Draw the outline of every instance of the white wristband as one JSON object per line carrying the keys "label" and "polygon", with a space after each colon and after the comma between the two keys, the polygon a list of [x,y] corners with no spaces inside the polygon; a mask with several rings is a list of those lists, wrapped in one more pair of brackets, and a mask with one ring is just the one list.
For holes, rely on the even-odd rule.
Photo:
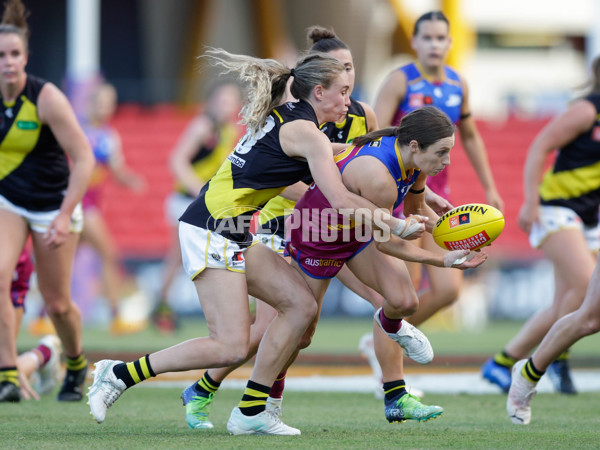
{"label": "white wristband", "polygon": [[398,219],[399,222],[397,226],[393,231],[392,229],[392,234],[399,236],[403,233],[406,227],[406,221],[402,219]]}
{"label": "white wristband", "polygon": [[414,215],[408,217],[407,220],[399,219],[399,223],[397,227],[391,232],[396,235],[402,238],[405,238],[416,232],[424,229],[424,226],[422,222],[428,220],[428,218],[423,216]]}
{"label": "white wristband", "polygon": [[475,252],[469,252],[469,250],[456,250],[448,253],[444,256],[444,267],[450,267],[457,266],[463,263],[472,259],[476,254]]}

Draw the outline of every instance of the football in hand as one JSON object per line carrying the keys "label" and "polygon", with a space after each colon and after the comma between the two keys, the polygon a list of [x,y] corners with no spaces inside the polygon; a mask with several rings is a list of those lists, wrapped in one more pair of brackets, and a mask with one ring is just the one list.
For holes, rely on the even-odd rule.
{"label": "football in hand", "polygon": [[436,223],[432,231],[432,235],[436,243],[445,250],[458,250],[462,249],[477,250],[492,243],[502,233],[505,223],[503,214],[497,209],[491,206],[483,204],[467,204],[455,208],[444,214]]}

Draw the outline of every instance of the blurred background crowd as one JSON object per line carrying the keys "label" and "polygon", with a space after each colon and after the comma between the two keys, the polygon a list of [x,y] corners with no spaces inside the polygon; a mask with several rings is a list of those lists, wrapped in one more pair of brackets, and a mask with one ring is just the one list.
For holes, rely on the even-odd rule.
{"label": "blurred background crowd", "polygon": [[[505,205],[506,230],[489,251],[491,257],[484,267],[466,273],[467,284],[455,306],[439,315],[441,326],[483,327],[488,319],[523,319],[552,301],[552,264],[531,248],[516,219],[523,199],[523,164],[530,143],[548,120],[567,107],[568,101],[586,84],[591,59],[600,53],[600,4],[595,0],[571,0],[568,5],[558,0],[485,2],[474,0],[72,0],[27,0],[31,30],[29,71],[41,74],[65,90],[78,113],[84,115],[91,92],[104,80],[114,86],[119,101],[104,120],[120,134],[124,167],[137,177],[137,183],[122,183],[118,173],[98,175],[91,184],[100,191],[98,207],[111,246],[100,249],[93,240],[83,241],[76,258],[73,280],[73,297],[82,309],[84,324],[106,324],[116,315],[126,323],[144,325],[157,305],[163,300],[179,315],[200,313],[195,291],[181,271],[165,289],[165,261],[172,245],[172,231],[164,205],[175,188],[173,155],[191,121],[209,108],[207,99],[215,82],[214,73],[197,59],[207,45],[254,56],[279,59],[291,66],[298,54],[306,49],[306,28],[317,24],[331,27],[352,49],[358,80],[353,97],[371,104],[385,76],[393,69],[414,59],[410,44],[415,19],[428,10],[442,10],[449,19],[452,42],[448,63],[469,80],[471,110],[488,151],[491,168]],[[452,156],[450,183],[454,205],[486,201],[483,191],[458,141]],[[323,315],[372,315],[372,307],[334,281],[324,302]],[[25,319],[31,327],[36,324],[42,303],[33,290]],[[103,286],[102,274],[109,269],[118,273]]]}

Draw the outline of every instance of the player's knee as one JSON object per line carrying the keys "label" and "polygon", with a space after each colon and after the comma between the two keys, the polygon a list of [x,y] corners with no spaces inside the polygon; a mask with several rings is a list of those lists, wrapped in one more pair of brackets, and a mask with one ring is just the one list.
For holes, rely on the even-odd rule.
{"label": "player's knee", "polygon": [[582,337],[591,335],[600,332],[600,317],[589,317],[584,320],[581,325],[582,331]]}
{"label": "player's knee", "polygon": [[249,357],[249,347],[248,343],[239,343],[235,344],[229,344],[223,347],[222,351],[220,353],[220,357],[219,366],[226,367],[238,365],[246,361]]}
{"label": "player's knee", "polygon": [[298,345],[298,349],[301,350],[306,348],[309,347],[312,342],[313,337],[316,330],[316,326],[310,326],[306,331],[302,337]]}
{"label": "player's knee", "polygon": [[46,311],[50,317],[60,319],[69,315],[72,306],[70,302],[59,298],[53,298],[45,301],[45,307]]}
{"label": "player's knee", "polygon": [[417,310],[419,305],[419,299],[414,291],[405,291],[392,298],[388,298],[388,306],[392,309],[394,314],[405,316],[413,315]]}
{"label": "player's knee", "polygon": [[316,317],[318,310],[317,302],[313,296],[307,291],[299,293],[290,295],[286,299],[282,299],[282,304],[280,308],[280,312],[290,314],[291,317],[303,323],[309,323]]}

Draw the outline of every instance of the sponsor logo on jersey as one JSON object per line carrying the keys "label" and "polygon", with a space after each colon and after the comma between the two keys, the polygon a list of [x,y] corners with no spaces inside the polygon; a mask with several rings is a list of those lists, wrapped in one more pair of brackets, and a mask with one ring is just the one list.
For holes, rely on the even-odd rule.
{"label": "sponsor logo on jersey", "polygon": [[246,162],[246,160],[237,156],[236,156],[232,151],[227,158],[231,163],[239,168],[243,168]]}
{"label": "sponsor logo on jersey", "polygon": [[37,129],[39,125],[38,124],[37,122],[29,121],[17,121],[17,128],[21,129],[22,130],[33,130]]}
{"label": "sponsor logo on jersey", "polygon": [[418,108],[423,106],[424,104],[424,94],[420,93],[413,93],[409,94],[408,102],[408,106],[411,108]]}
{"label": "sponsor logo on jersey", "polygon": [[461,104],[462,100],[461,96],[457,94],[450,94],[444,106],[451,107],[457,106]]}

